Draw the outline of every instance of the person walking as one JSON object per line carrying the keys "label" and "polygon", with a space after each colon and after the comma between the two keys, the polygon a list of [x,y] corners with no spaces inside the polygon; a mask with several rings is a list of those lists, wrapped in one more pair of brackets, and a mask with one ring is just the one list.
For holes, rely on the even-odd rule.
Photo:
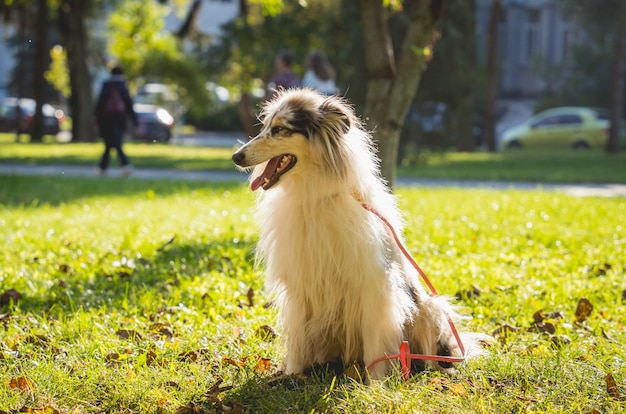
{"label": "person walking", "polygon": [[266,96],[266,100],[270,100],[274,95],[278,89],[287,89],[299,87],[301,84],[301,79],[292,71],[292,66],[294,59],[293,54],[289,51],[284,50],[277,55],[275,62],[277,73],[267,85]]}
{"label": "person walking", "polygon": [[132,173],[132,167],[128,158],[123,150],[123,140],[127,122],[127,118],[130,118],[136,128],[138,125],[137,116],[133,108],[133,102],[126,84],[126,81],[121,67],[116,66],[111,69],[109,78],[103,82],[96,104],[94,112],[98,127],[105,144],[105,148],[99,164],[99,171],[100,175],[106,174],[109,162],[110,154],[111,149],[115,149],[122,168],[122,173],[125,177]]}
{"label": "person walking", "polygon": [[302,85],[316,90],[324,94],[329,95],[336,94],[337,90],[335,79],[335,72],[324,53],[320,51],[314,51],[307,56],[307,70],[303,78]]}

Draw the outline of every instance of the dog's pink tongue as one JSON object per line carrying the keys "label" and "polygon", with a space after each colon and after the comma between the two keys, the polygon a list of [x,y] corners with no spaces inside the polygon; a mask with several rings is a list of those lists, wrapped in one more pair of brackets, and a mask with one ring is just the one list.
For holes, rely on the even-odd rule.
{"label": "dog's pink tongue", "polygon": [[276,169],[281,158],[281,156],[279,156],[269,160],[262,174],[251,182],[251,191],[255,191],[259,188],[264,184],[266,178],[270,179]]}

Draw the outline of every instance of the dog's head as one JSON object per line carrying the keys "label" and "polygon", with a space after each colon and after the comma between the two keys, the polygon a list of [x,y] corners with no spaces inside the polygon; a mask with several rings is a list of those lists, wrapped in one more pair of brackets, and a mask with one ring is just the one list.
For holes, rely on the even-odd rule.
{"label": "dog's head", "polygon": [[273,100],[266,103],[260,115],[262,126],[261,132],[237,150],[231,158],[240,168],[263,167],[262,172],[253,179],[251,185],[252,191],[261,188],[266,190],[277,184],[282,176],[293,169],[302,168],[303,163],[323,174],[334,174],[340,176],[345,174],[343,162],[344,156],[342,149],[344,136],[356,121],[353,111],[342,98],[325,96],[309,89],[294,89],[280,92]]}

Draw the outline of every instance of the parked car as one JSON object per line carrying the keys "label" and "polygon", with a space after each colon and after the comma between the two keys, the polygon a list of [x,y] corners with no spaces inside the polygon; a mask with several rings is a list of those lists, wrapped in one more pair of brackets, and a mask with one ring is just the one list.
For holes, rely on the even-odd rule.
{"label": "parked car", "polygon": [[166,109],[155,105],[135,103],[133,107],[137,115],[138,121],[138,127],[131,137],[136,140],[163,142],[167,142],[171,138],[174,119]]}
{"label": "parked car", "polygon": [[[18,99],[13,97],[5,97],[0,104],[0,132],[9,132],[30,133],[32,129],[32,125],[36,108],[36,103],[34,99],[24,98],[19,99],[19,107],[21,111],[18,123]],[[42,109],[43,114],[44,134],[49,135],[57,135],[60,131],[60,125],[65,116],[63,111],[52,106],[52,105],[45,103]]]}
{"label": "parked car", "polygon": [[608,136],[608,131],[610,124],[608,111],[601,109],[585,107],[559,107],[540,112],[521,124],[508,129],[503,132],[500,141],[500,149],[529,147],[536,148],[567,148],[580,149],[599,148],[605,146]]}

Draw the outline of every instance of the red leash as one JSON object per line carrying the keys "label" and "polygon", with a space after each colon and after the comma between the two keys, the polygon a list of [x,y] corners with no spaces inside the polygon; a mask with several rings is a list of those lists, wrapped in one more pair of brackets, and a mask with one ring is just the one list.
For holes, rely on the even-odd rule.
{"label": "red leash", "polygon": [[[399,354],[387,355],[375,360],[366,367],[366,371],[379,362],[395,359],[400,359],[403,379],[408,380],[410,376],[411,361],[412,359],[455,363],[462,362],[465,358],[466,353],[458,332],[450,316],[446,314],[449,325],[461,352],[463,356],[459,357],[434,355],[411,354],[409,345],[407,341],[403,341],[400,345]],[[377,216],[388,228],[391,232],[395,242],[402,252],[405,257],[417,271],[430,290],[432,295],[438,296],[438,293],[426,275],[404,246],[393,227],[386,218],[382,216],[379,212],[371,207],[367,204],[359,201],[363,208]]]}

